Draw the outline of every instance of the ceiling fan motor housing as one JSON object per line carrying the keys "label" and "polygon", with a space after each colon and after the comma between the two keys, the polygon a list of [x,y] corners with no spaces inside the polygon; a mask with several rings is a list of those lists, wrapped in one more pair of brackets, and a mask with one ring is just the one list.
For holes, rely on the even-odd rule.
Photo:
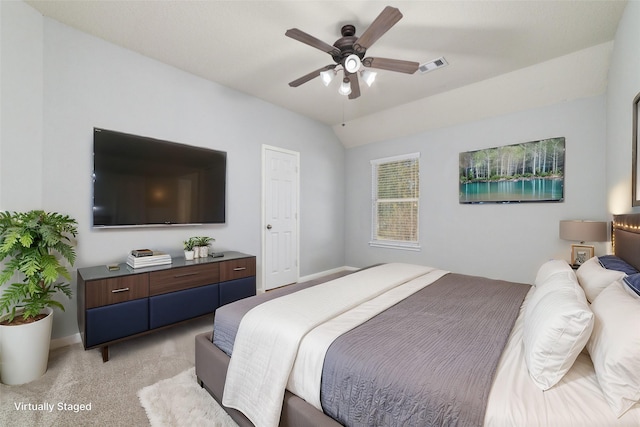
{"label": "ceiling fan motor housing", "polygon": [[348,24],[342,27],[341,31],[342,37],[335,42],[333,46],[340,50],[340,55],[333,56],[334,61],[339,64],[345,65],[345,60],[351,55],[357,55],[358,59],[362,60],[366,52],[366,49],[356,52],[354,46],[358,39],[355,35],[355,26]]}

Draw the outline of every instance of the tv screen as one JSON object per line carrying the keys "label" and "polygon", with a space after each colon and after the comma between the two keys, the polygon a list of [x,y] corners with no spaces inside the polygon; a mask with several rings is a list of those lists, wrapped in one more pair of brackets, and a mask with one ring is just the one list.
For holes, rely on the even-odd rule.
{"label": "tv screen", "polygon": [[226,180],[226,152],[186,145],[97,128],[94,128],[93,213],[93,227],[161,225],[206,224],[225,222]]}

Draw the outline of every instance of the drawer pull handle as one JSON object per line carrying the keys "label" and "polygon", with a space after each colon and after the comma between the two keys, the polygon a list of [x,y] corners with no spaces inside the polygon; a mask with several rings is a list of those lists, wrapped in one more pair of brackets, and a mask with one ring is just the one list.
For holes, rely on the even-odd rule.
{"label": "drawer pull handle", "polygon": [[180,278],[195,275],[200,274],[196,272],[189,272],[191,273],[186,273],[174,275],[174,278]]}
{"label": "drawer pull handle", "polygon": [[113,293],[117,293],[129,291],[130,290],[127,286],[127,288],[123,288],[117,289],[110,291]]}
{"label": "drawer pull handle", "polygon": [[246,270],[246,267],[237,267],[232,270],[234,271],[242,271]]}

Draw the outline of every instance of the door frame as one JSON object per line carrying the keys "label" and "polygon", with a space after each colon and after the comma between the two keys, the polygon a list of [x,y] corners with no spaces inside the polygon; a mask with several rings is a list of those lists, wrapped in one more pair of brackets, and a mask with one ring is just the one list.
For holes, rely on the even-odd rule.
{"label": "door frame", "polygon": [[295,205],[296,213],[295,217],[296,245],[296,253],[295,272],[296,282],[300,277],[300,220],[299,216],[300,210],[300,175],[300,153],[296,151],[286,149],[265,144],[262,144],[261,155],[262,178],[261,211],[261,253],[262,267],[261,282],[259,292],[266,292],[267,271],[266,267],[267,263],[266,232],[267,232],[266,207],[266,189],[267,181],[266,173],[267,169],[265,163],[267,150],[279,152],[295,156],[295,166],[297,170],[297,184],[295,189],[296,201]]}

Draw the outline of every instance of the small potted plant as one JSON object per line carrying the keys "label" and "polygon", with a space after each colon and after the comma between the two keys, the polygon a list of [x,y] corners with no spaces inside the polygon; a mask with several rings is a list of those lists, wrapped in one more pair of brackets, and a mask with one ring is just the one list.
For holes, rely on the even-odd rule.
{"label": "small potted plant", "polygon": [[[46,372],[51,334],[53,308],[58,308],[64,311],[64,306],[54,298],[59,292],[71,298],[70,273],[62,260],[66,260],[72,267],[76,257],[73,239],[77,233],[77,221],[68,216],[57,213],[48,213],[41,210],[33,210],[26,212],[0,212],[0,261],[4,261],[3,269],[0,273],[0,286],[8,283],[15,277],[17,281],[9,284],[4,290],[0,299],[0,347],[3,351],[2,358],[1,379],[4,384],[23,384],[38,378]],[[57,282],[61,278],[66,279],[62,282]]]}
{"label": "small potted plant", "polygon": [[204,258],[208,257],[208,249],[212,242],[216,240],[210,237],[202,236],[204,237],[196,237],[194,238],[198,247],[199,247],[199,257]]}
{"label": "small potted plant", "polygon": [[196,243],[193,237],[183,241],[183,243],[185,260],[193,260],[195,256],[194,247],[195,249]]}

